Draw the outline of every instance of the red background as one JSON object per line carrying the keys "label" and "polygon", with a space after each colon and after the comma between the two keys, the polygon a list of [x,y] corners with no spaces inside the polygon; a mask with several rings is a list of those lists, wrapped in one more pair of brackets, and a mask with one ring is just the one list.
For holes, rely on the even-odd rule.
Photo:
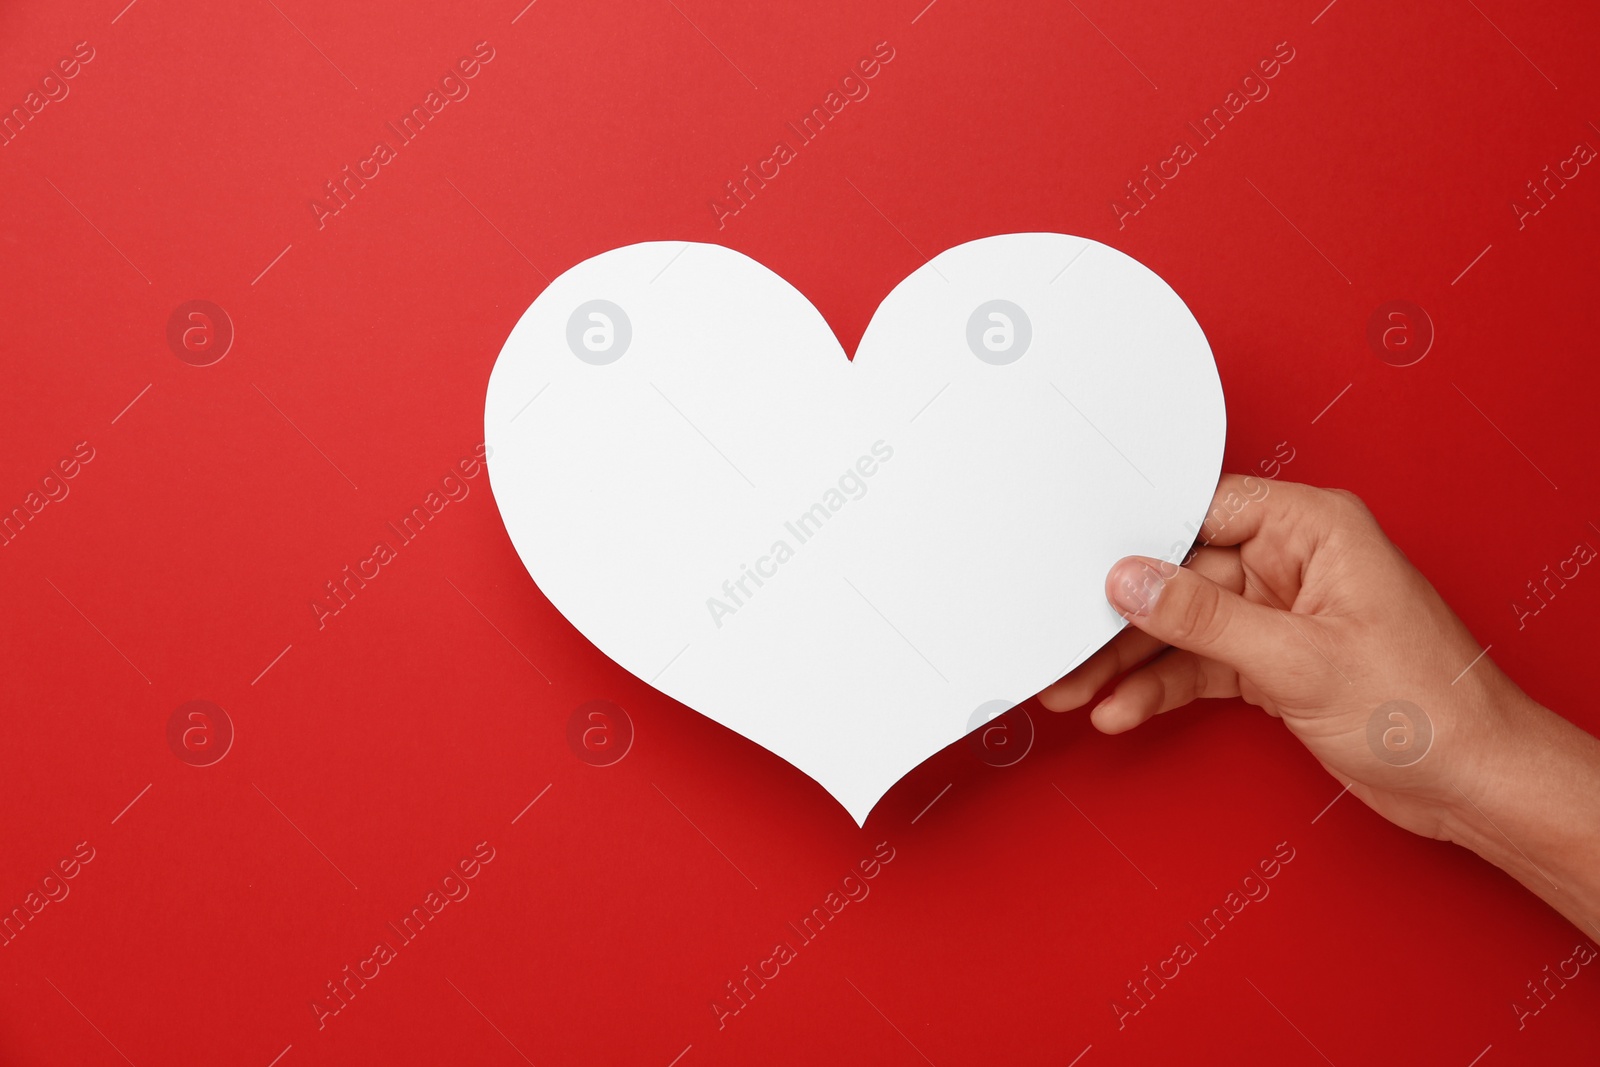
{"label": "red background", "polygon": [[[1038,738],[1021,763],[995,769],[958,744],[905,778],[860,831],[821,789],[777,758],[655,693],[595,652],[540,596],[512,550],[483,478],[324,628],[308,604],[481,441],[485,382],[504,337],[550,276],[610,247],[660,238],[723,242],[768,264],[809,295],[852,349],[880,298],[928,254],[994,232],[1050,229],[1097,238],[1139,257],[1183,294],[1213,343],[1230,406],[1228,467],[1250,470],[1286,440],[1296,456],[1281,477],[1356,489],[1507,670],[1538,698],[1591,728],[1597,578],[1584,573],[1519,631],[1512,601],[1581,540],[1600,546],[1593,412],[1600,179],[1586,169],[1521,229],[1510,203],[1581,140],[1600,147],[1595,14],[1576,3],[1539,11],[1506,2],[975,3],[971,0],[746,5],[723,0],[395,5],[113,0],[7,6],[0,18],[0,105],[15,106],[81,40],[96,56],[0,155],[3,509],[15,507],[82,440],[96,456],[0,555],[6,766],[0,908],[13,909],[82,840],[96,856],[0,953],[0,1060],[8,1064],[805,1063],[1419,1062],[1550,1063],[1593,1047],[1600,978],[1585,971],[1520,1030],[1511,1003],[1582,936],[1511,880],[1461,850],[1398,831],[1346,796],[1273,720],[1236,702],[1207,702],[1113,739],[1028,704]],[[709,202],[882,40],[897,53],[856,103],[720,230]],[[320,229],[309,203],[482,40],[496,57],[396,160]],[[1224,933],[1120,1031],[1111,1003],[1283,841],[1296,857]],[[496,859],[320,1031],[311,1002],[482,840]],[[1218,138],[1119,230],[1111,201],[1285,40],[1296,56]],[[896,851],[870,887],[720,1030],[711,1003],[884,840]],[[226,308],[238,335],[222,362],[195,368],[168,349],[167,317],[195,297]],[[1394,298],[1425,307],[1438,337],[1420,364],[1391,367],[1366,344],[1368,316]],[[195,697],[224,707],[238,734],[222,762],[195,768],[167,747],[168,718]],[[591,767],[566,740],[572,710],[594,698],[624,707],[636,740],[618,764]]]}

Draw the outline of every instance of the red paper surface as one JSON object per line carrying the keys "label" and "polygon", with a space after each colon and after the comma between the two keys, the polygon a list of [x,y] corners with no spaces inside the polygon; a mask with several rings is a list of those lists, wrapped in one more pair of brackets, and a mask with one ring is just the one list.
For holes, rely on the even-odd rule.
{"label": "red paper surface", "polygon": [[[594,651],[539,595],[509,544],[481,472],[334,615],[311,607],[479,446],[488,371],[515,320],[553,275],[612,246],[658,238],[724,242],[772,267],[809,295],[851,349],[881,297],[929,254],[995,232],[1050,229],[1104,240],[1149,264],[1185,298],[1212,340],[1229,401],[1228,468],[1247,471],[1292,452],[1279,477],[1355,489],[1525,689],[1592,730],[1598,578],[1584,574],[1520,628],[1513,602],[1581,540],[1600,545],[1593,416],[1600,179],[1586,166],[1536,201],[1526,186],[1599,141],[1594,13],[1581,5],[1310,3],[737,4],[721,0],[413,5],[112,3],[10,4],[0,14],[0,105],[25,108],[0,151],[3,255],[0,507],[55,493],[0,549],[6,762],[0,908],[55,894],[0,947],[0,1059],[9,1064],[709,1063],[1574,1062],[1593,1044],[1600,978],[1586,970],[1519,1026],[1514,1006],[1583,936],[1506,877],[1462,850],[1389,827],[1340,789],[1275,721],[1237,702],[1204,702],[1114,739],[1026,704],[1036,738],[1021,762],[996,768],[959,743],[907,777],[860,830],[822,790],[777,758],[657,694]],[[710,206],[884,41],[894,57],[734,215]],[[1374,310],[1400,299],[1425,309],[1435,338],[1421,362],[1395,367],[1367,342]],[[1190,930],[1261,862],[1288,848],[1294,857],[1214,942]],[[390,129],[474,51],[490,56],[408,143]],[[1114,1004],[1186,939],[1197,956],[1121,1026]],[[1291,54],[1211,142],[1190,129],[1274,55]],[[809,941],[793,929],[877,853],[894,857]],[[1111,206],[1182,140],[1196,152],[1132,215]],[[234,334],[224,359],[201,367],[217,318],[168,320],[192,299],[223,308]],[[324,189],[383,140],[395,155],[339,206]],[[235,736],[218,763],[221,716],[169,723],[193,699],[222,708]],[[795,953],[763,986],[756,974],[782,941]],[[416,907],[430,919],[410,942],[391,929]],[[621,707],[602,719],[572,718],[595,699]]]}

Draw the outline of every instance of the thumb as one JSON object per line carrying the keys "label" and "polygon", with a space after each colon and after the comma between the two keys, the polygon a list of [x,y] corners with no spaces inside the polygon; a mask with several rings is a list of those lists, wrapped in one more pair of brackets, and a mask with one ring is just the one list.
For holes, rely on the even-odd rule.
{"label": "thumb", "polygon": [[1245,676],[1257,679],[1279,673],[1286,657],[1298,657],[1299,649],[1289,645],[1292,634],[1277,609],[1251,602],[1188,568],[1146,557],[1134,556],[1121,559],[1108,574],[1105,593],[1113,606],[1134,626],[1167,644],[1223,663]]}

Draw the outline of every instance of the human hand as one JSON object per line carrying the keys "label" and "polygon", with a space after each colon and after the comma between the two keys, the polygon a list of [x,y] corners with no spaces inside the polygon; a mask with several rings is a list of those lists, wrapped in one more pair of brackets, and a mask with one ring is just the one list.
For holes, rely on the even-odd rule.
{"label": "human hand", "polygon": [[1459,788],[1481,775],[1483,759],[1532,702],[1498,669],[1428,581],[1386,537],[1369,510],[1352,493],[1228,474],[1220,483],[1198,548],[1183,567],[1143,557],[1125,558],[1112,569],[1106,584],[1107,598],[1131,625],[1072,672],[1038,696],[1044,706],[1058,713],[1082,706],[1111,679],[1134,667],[1091,712],[1092,723],[1104,733],[1120,733],[1200,697],[1239,697],[1281,719],[1332,775],[1381,815],[1406,828],[1433,837],[1449,837],[1447,817],[1460,803]]}
{"label": "human hand", "polygon": [[1107,575],[1106,596],[1131,625],[1038,698],[1057,713],[1080,707],[1118,675],[1124,675],[1091,712],[1091,722],[1104,733],[1117,734],[1201,697],[1239,697],[1281,719],[1329,773],[1380,815],[1413,832],[1462,844],[1505,870],[1576,924],[1600,931],[1600,741],[1529,698],[1493,663],[1434,588],[1382,531],[1370,511],[1350,492],[1229,475],[1222,478],[1198,547],[1182,567],[1143,557],[1125,557]]}

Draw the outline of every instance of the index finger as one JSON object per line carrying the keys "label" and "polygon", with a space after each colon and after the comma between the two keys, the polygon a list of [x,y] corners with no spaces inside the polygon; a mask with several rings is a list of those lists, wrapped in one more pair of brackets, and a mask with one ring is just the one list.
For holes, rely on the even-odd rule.
{"label": "index finger", "polygon": [[1280,482],[1255,475],[1224,474],[1220,479],[1198,539],[1200,545],[1235,546],[1258,536],[1280,534],[1290,542],[1298,531],[1298,518],[1308,511],[1320,510],[1329,494],[1324,490],[1298,483]]}

